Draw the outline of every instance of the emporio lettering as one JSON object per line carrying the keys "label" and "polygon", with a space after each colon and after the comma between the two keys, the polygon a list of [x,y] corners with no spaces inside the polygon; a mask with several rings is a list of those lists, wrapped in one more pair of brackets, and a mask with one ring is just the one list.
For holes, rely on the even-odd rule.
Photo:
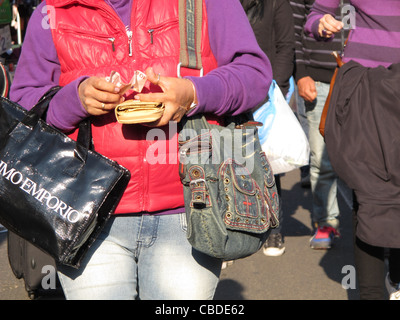
{"label": "emporio lettering", "polygon": [[34,198],[41,203],[46,206],[71,223],[75,223],[80,220],[82,214],[78,211],[74,209],[61,200],[56,196],[51,194],[48,190],[42,188],[35,182],[28,177],[24,177],[22,173],[13,168],[8,169],[7,163],[1,160],[0,161],[0,173],[3,178],[7,180],[14,185],[19,186],[19,188]]}

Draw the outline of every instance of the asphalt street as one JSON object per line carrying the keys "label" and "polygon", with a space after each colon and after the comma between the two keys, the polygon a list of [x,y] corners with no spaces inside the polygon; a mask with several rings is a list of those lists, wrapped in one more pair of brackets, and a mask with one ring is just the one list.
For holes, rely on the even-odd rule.
{"label": "asphalt street", "polygon": [[[311,190],[300,187],[300,170],[295,170],[281,177],[284,217],[282,233],[285,241],[285,253],[279,257],[267,257],[260,251],[252,256],[235,262],[222,271],[220,281],[215,296],[215,300],[358,300],[358,294],[357,287],[354,283],[354,269],[352,239],[351,210],[351,194],[344,184],[340,183],[339,204],[341,212],[340,221],[340,228],[341,236],[334,244],[330,250],[312,250],[309,246],[309,240],[312,232],[310,215],[311,209]],[[22,279],[16,279],[9,266],[7,251],[7,237],[4,232],[0,237],[0,300],[29,300]],[[53,299],[63,299],[62,292],[46,291],[39,299],[46,300]]]}

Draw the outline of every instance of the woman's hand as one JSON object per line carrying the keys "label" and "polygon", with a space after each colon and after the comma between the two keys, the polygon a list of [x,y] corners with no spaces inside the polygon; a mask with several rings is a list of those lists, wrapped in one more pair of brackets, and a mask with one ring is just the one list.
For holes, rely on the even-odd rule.
{"label": "woman's hand", "polygon": [[82,104],[89,114],[94,116],[103,115],[108,113],[113,110],[119,104],[124,101],[124,97],[119,94],[120,90],[114,83],[108,82],[105,78],[95,77],[91,77],[81,82],[78,88],[79,97]]}
{"label": "woman's hand", "polygon": [[190,80],[171,77],[168,77],[157,75],[152,68],[148,68],[145,72],[148,80],[152,83],[159,86],[163,92],[142,94],[138,94],[134,97],[140,101],[153,102],[160,102],[164,103],[165,109],[162,117],[159,120],[147,125],[158,127],[166,125],[171,121],[179,122],[186,113],[191,104],[197,100],[195,92],[194,86]]}
{"label": "woman's hand", "polygon": [[333,16],[329,14],[325,14],[320,20],[318,30],[319,36],[325,38],[329,38],[333,36],[333,34],[338,32],[342,30],[343,26],[343,22],[336,20]]}

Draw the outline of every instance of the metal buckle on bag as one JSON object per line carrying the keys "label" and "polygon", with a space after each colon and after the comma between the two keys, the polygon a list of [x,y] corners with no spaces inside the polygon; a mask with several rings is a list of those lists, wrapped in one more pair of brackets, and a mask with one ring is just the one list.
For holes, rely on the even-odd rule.
{"label": "metal buckle on bag", "polygon": [[[204,183],[205,188],[206,187],[206,183],[205,179],[198,179],[190,181],[190,187],[191,189],[196,187],[200,187],[200,183]],[[191,185],[193,184],[194,186]]]}
{"label": "metal buckle on bag", "polygon": [[[177,66],[177,74],[178,78],[181,78],[181,70],[182,62],[179,62]],[[200,75],[198,76],[203,77],[204,73],[204,71],[203,68],[199,69],[200,73]]]}

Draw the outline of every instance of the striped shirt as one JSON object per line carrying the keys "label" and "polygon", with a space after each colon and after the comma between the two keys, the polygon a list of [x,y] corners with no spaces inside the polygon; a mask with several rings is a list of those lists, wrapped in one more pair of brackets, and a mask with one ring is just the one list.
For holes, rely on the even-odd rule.
{"label": "striped shirt", "polygon": [[[400,0],[351,0],[350,3],[355,10],[355,25],[350,34],[349,40],[344,52],[344,61],[354,60],[364,66],[369,67],[376,67],[380,65],[387,67],[392,64],[400,62]],[[319,40],[318,29],[319,19],[326,13],[334,14],[335,10],[339,6],[340,0],[316,0],[307,21],[305,28],[307,33]]]}
{"label": "striped shirt", "polygon": [[[342,51],[342,40],[340,36],[332,40],[334,41],[317,41],[311,36],[307,35],[304,31],[304,26],[315,0],[290,0],[290,4],[292,8],[295,26],[295,57],[296,65],[294,75],[296,82],[302,78],[307,76],[311,77],[314,81],[319,81],[329,83],[333,74],[333,72],[337,65],[336,61],[332,55],[332,51]],[[337,10],[337,17],[339,20],[339,10]]]}

